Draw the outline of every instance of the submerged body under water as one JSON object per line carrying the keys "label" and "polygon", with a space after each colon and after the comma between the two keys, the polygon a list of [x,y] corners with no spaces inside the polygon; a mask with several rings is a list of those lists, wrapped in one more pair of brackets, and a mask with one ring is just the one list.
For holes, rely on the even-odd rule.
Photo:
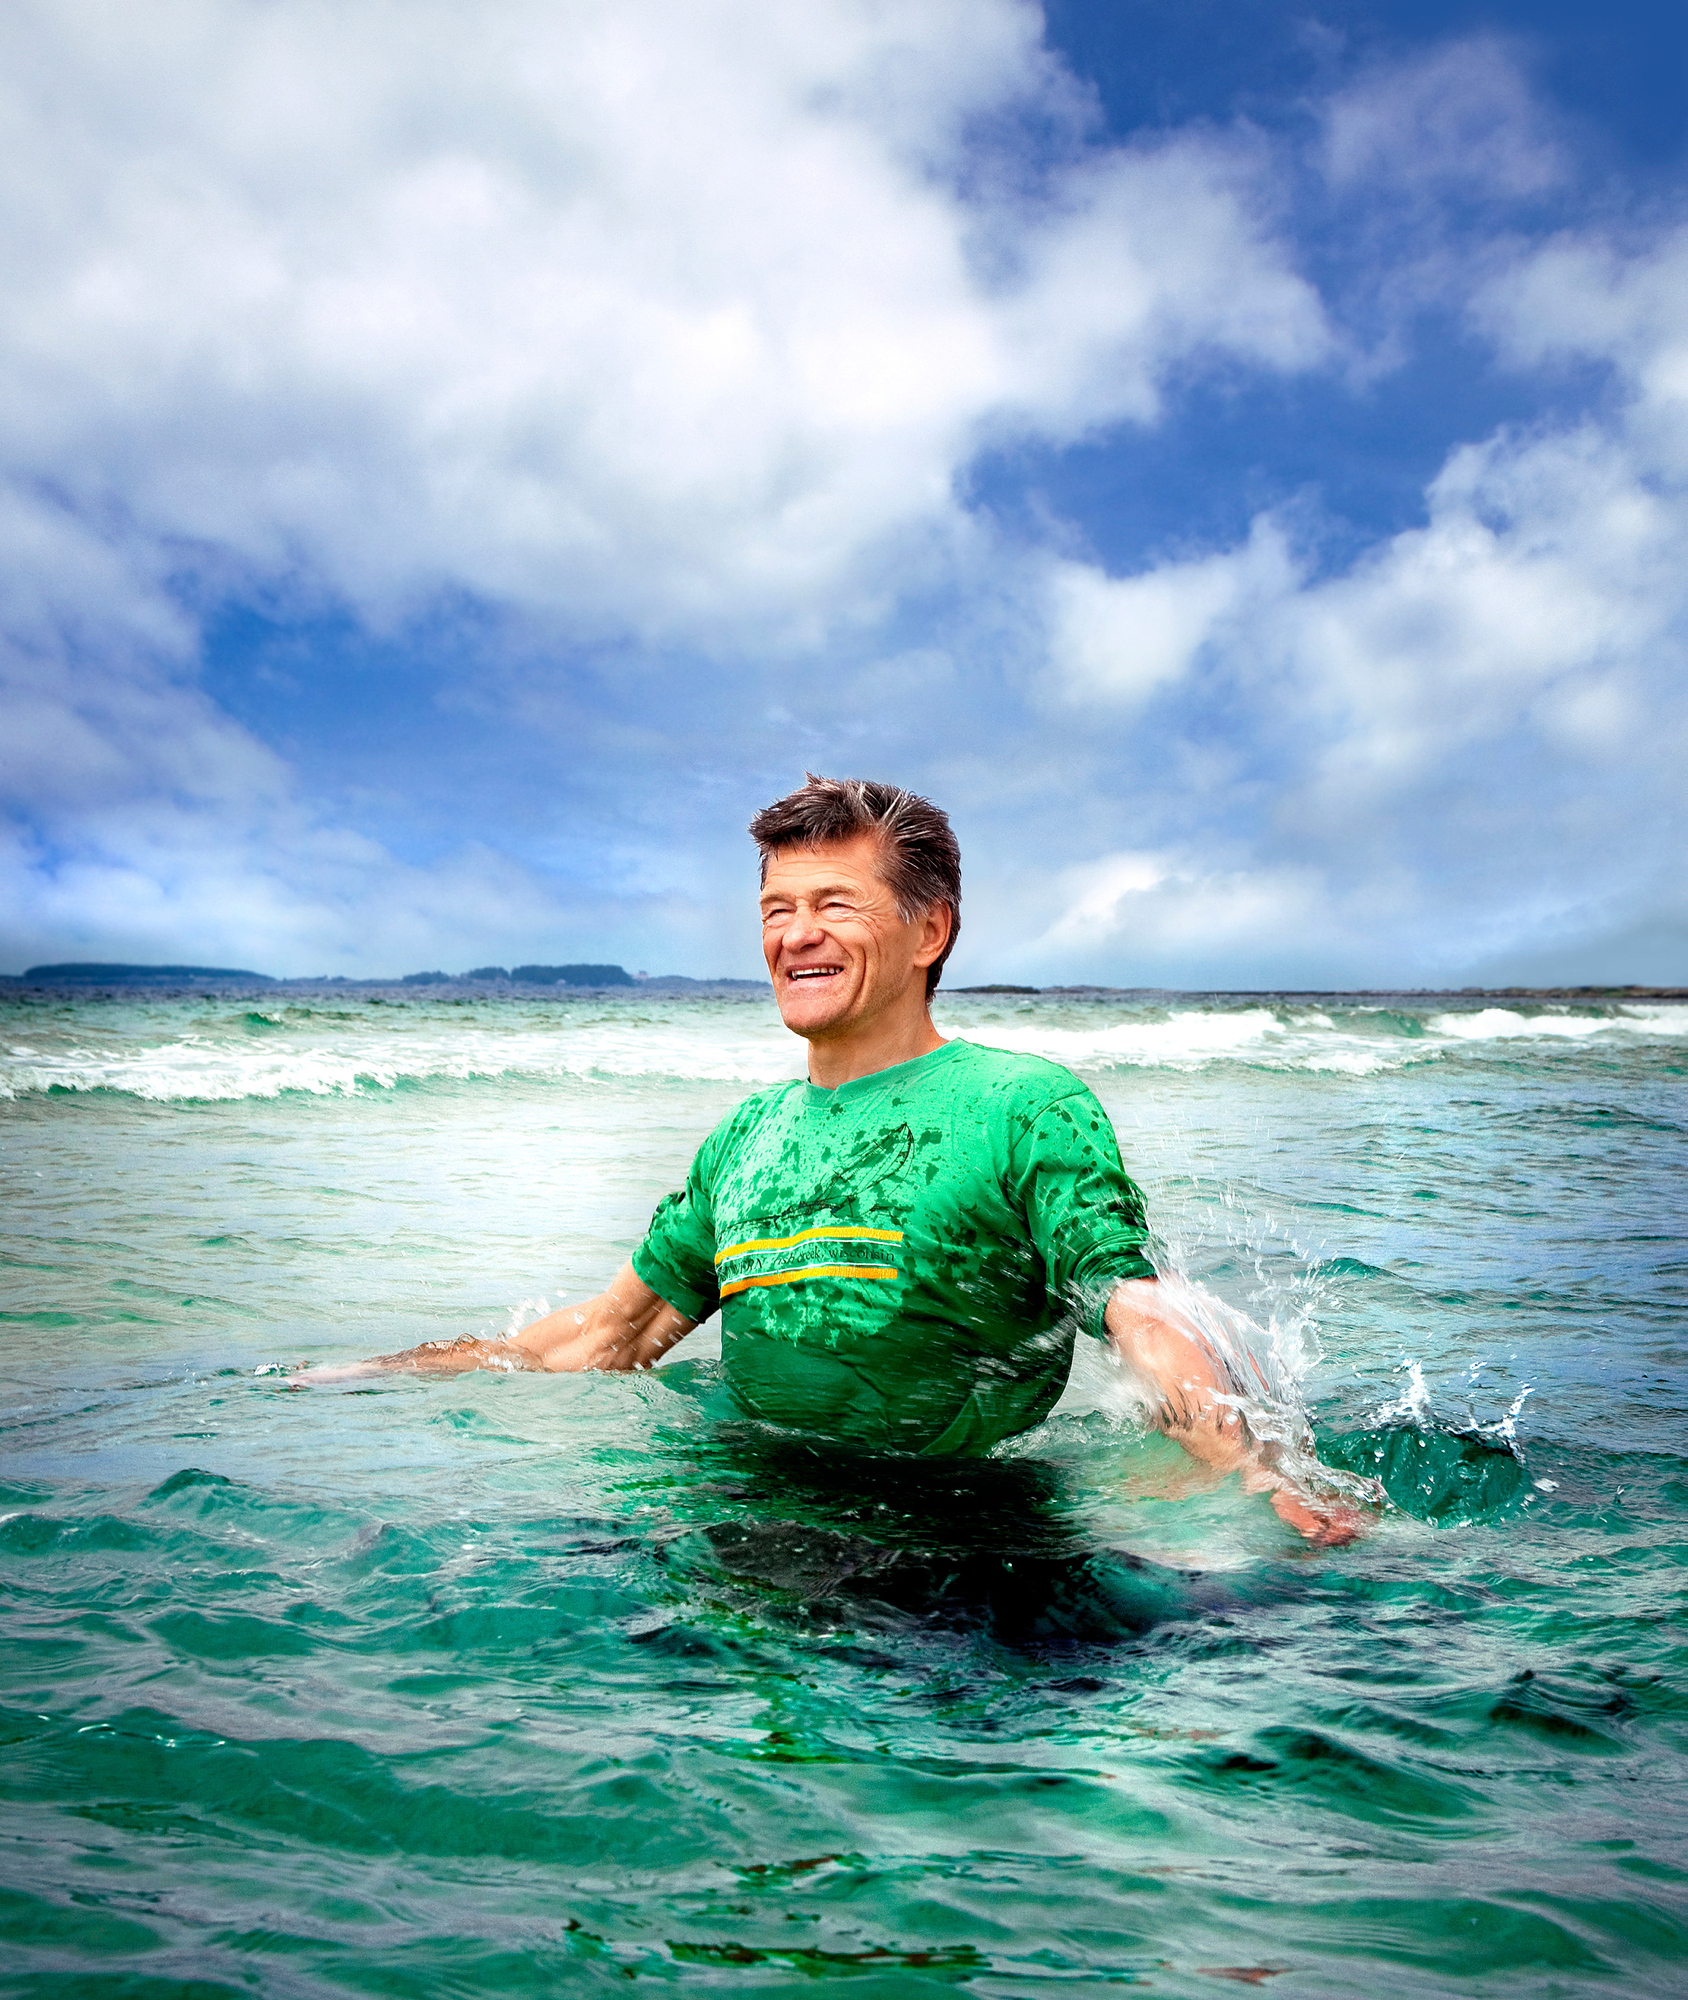
{"label": "submerged body under water", "polygon": [[1327,1462],[1384,1483],[1395,1503],[1354,1547],[1314,1552],[1233,1481],[1214,1484],[1143,1426],[1103,1349],[1083,1342],[1067,1395],[1047,1423],[975,1464],[855,1459],[747,1424],[723,1389],[707,1327],[650,1376],[402,1378],[299,1391],[272,1369],[506,1326],[602,1285],[718,1116],[801,1054],[763,1002],[326,997],[14,1000],[0,1021],[5,1163],[0,1994],[129,1996],[624,1993],[630,1981],[776,1995],[839,1976],[856,1994],[1018,1996],[1140,1984],[1166,1994],[1676,1994],[1687,1976],[1684,1339],[1685,1007],[953,997],[941,1029],[1071,1063],[1107,1105],[1170,1261],[1255,1327],[1261,1367],[1306,1404]]}

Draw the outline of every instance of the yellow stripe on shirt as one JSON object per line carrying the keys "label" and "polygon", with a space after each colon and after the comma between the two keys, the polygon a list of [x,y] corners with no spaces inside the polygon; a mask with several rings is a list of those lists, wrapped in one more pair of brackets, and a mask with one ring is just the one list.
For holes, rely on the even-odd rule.
{"label": "yellow stripe on shirt", "polygon": [[[835,1277],[876,1280],[891,1280],[901,1276],[900,1270],[893,1267],[828,1264],[763,1275],[754,1275],[738,1279],[721,1286],[719,1295],[723,1300],[748,1288],[782,1285],[817,1277]],[[808,1234],[821,1234],[826,1232],[808,1232]]]}
{"label": "yellow stripe on shirt", "polygon": [[898,1243],[903,1242],[903,1231],[842,1225],[829,1225],[810,1228],[785,1237],[747,1240],[724,1249],[716,1254],[713,1261],[717,1266],[730,1259],[745,1253],[787,1248],[803,1242],[819,1239],[837,1239],[868,1240]]}

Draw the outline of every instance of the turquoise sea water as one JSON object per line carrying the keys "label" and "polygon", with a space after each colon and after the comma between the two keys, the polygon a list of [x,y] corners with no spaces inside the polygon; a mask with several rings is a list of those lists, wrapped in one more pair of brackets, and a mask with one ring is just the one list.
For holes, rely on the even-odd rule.
{"label": "turquoise sea water", "polygon": [[1101,1349],[1084,1347],[1062,1409],[996,1462],[948,1471],[819,1459],[738,1424],[717,1383],[708,1328],[648,1378],[480,1375],[299,1391],[266,1368],[505,1326],[603,1282],[711,1123],[750,1086],[796,1068],[796,1049],[763,1001],[333,999],[10,1002],[0,1015],[5,1158],[0,1526],[0,1993],[107,1996],[616,1994],[638,1985],[743,1994],[1039,1996],[1138,1986],[1169,1995],[1679,1994],[1688,1984],[1688,1669],[1682,1625],[1687,1008],[1278,1001],[948,1000],[943,1028],[1071,1062],[1104,1098],[1172,1260],[1257,1324],[1263,1354],[1302,1393],[1332,1459],[1385,1477],[1399,1503],[1353,1548],[1311,1552],[1234,1484],[1209,1486],[1141,1425]]}

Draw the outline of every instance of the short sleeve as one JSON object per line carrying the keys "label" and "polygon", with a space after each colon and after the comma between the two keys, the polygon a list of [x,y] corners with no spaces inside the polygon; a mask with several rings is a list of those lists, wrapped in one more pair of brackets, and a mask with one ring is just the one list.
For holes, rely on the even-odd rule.
{"label": "short sleeve", "polygon": [[1012,1147],[1012,1192],[1026,1216],[1028,1232],[1044,1263],[1049,1294],[1079,1307],[1087,1331],[1101,1335],[1106,1300],[1117,1281],[1155,1277],[1155,1268],[1145,1253],[1148,1235],[1142,1194],[1123,1168],[1111,1122],[1093,1094],[1081,1087],[1048,1105],[1022,1127]]}
{"label": "short sleeve", "polygon": [[696,1323],[704,1321],[718,1308],[719,1292],[714,1260],[716,1244],[705,1157],[710,1149],[707,1142],[693,1162],[684,1187],[660,1200],[644,1240],[631,1259],[634,1274],[656,1294]]}

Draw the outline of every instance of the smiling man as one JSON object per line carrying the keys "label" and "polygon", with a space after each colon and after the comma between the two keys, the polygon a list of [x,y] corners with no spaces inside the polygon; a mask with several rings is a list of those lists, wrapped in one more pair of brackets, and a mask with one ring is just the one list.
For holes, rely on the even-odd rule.
{"label": "smiling man", "polygon": [[1079,1328],[1106,1336],[1154,1400],[1160,1426],[1211,1469],[1238,1472],[1307,1537],[1324,1542],[1348,1539],[1358,1523],[1351,1511],[1308,1495],[1280,1471],[1234,1407],[1234,1384],[1197,1327],[1165,1299],[1146,1253],[1144,1207],[1101,1106],[1080,1079],[1055,1063],[939,1036],[929,1006],[960,925],[960,855],[946,816],[929,802],[887,784],[815,778],[758,814],[749,828],[761,853],[763,950],[784,1024],[809,1043],[808,1076],[750,1096],[704,1140],[682,1189],[660,1202],[644,1241],[601,1296],[536,1321],[507,1340],[440,1342],[311,1379],[390,1368],[447,1372],[477,1367],[623,1371],[647,1367],[719,1309],[725,1374],[738,1401],[753,1418],[859,1450],[973,1458],[1043,1420],[1063,1392]]}

